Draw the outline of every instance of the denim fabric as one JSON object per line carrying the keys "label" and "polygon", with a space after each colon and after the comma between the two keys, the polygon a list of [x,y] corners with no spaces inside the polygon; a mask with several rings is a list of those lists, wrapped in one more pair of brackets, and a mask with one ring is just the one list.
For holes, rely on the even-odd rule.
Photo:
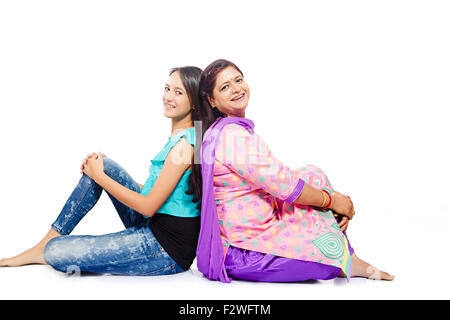
{"label": "denim fabric", "polygon": [[[82,271],[128,275],[154,275],[171,274],[183,271],[181,267],[172,259],[157,241],[150,228],[151,218],[146,217],[123,204],[107,192],[126,229],[119,232],[96,236],[82,235],[69,235],[82,218],[93,208],[102,194],[103,188],[84,173],[55,221],[51,226],[62,235],[49,241],[45,248],[44,255],[44,260],[55,269],[63,272]],[[140,194],[141,188],[121,166],[109,158],[103,158],[104,172],[110,177],[122,185]]]}

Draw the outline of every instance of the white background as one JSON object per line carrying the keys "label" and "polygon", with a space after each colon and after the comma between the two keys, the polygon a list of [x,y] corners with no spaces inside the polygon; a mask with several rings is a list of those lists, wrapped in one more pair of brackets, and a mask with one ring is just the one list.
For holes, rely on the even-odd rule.
{"label": "white background", "polygon": [[[151,277],[91,276],[75,277],[56,272],[48,266],[28,266],[17,268],[0,268],[0,298],[227,299],[288,299],[333,298],[379,299],[450,298],[448,272],[449,183],[448,109],[450,105],[450,5],[445,1],[173,1],[0,1],[0,106],[1,110],[0,257],[12,256],[34,245],[46,233],[78,181],[81,161],[90,152],[102,152],[119,163],[140,183],[146,182],[150,161],[165,143],[170,133],[170,121],[162,115],[162,92],[171,66],[195,65],[204,68],[215,59],[224,58],[235,62],[243,71],[251,90],[251,100],[245,116],[255,121],[256,129],[279,159],[292,168],[311,163],[324,169],[336,190],[351,195],[357,213],[348,230],[349,239],[361,258],[397,276],[393,283],[360,279],[277,284],[234,281],[230,284],[211,282],[202,277],[195,265],[186,273],[171,276]],[[97,205],[76,228],[72,234],[101,234],[122,230],[122,225],[108,197],[103,195]]]}

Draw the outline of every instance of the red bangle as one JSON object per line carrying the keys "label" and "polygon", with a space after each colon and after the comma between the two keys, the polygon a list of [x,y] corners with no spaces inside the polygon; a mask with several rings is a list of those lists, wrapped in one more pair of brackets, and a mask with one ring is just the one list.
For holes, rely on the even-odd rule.
{"label": "red bangle", "polygon": [[329,208],[332,202],[332,198],[330,194],[327,190],[321,190],[328,194],[329,198],[329,200],[328,204],[324,207],[323,206],[322,210],[325,210]]}

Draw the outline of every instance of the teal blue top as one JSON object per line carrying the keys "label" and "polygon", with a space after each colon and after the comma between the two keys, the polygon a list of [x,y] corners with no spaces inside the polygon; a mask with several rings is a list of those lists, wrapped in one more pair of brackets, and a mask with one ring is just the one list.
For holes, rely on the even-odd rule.
{"label": "teal blue top", "polygon": [[[200,211],[195,207],[199,204],[193,202],[193,195],[184,193],[189,189],[189,178],[192,170],[190,169],[184,172],[177,185],[171,194],[157,211],[158,212],[180,217],[196,217],[200,215]],[[140,194],[145,195],[146,196],[152,188],[163,166],[165,160],[172,147],[176,145],[179,140],[183,137],[192,145],[195,146],[195,128],[189,128],[169,138],[168,141],[161,151],[159,152],[151,162],[149,169],[149,176],[144,184]]]}

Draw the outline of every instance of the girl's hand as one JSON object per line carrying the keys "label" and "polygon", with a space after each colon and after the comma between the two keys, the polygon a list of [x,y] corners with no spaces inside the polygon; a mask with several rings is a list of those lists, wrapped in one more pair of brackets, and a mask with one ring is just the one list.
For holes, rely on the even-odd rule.
{"label": "girl's hand", "polygon": [[[84,167],[89,159],[90,158],[95,155],[98,154],[94,152],[93,152],[87,156],[83,161],[80,167],[80,174],[84,173],[83,172]],[[106,155],[102,153],[98,153],[101,154],[104,157],[106,157]]]}
{"label": "girl's hand", "polygon": [[98,153],[94,155],[93,155],[87,159],[87,161],[82,170],[82,172],[88,176],[95,181],[104,173],[103,159],[103,155],[102,153]]}
{"label": "girl's hand", "polygon": [[337,213],[348,218],[350,221],[353,217],[354,213],[354,209],[352,200],[347,196],[335,191],[335,192],[332,198],[332,202],[330,208],[331,209]]}
{"label": "girl's hand", "polygon": [[82,175],[83,171],[81,171],[85,168],[84,167],[86,164],[89,158],[96,154],[95,152],[90,153],[92,154],[87,155],[87,156],[83,161],[80,167],[80,172]]}

